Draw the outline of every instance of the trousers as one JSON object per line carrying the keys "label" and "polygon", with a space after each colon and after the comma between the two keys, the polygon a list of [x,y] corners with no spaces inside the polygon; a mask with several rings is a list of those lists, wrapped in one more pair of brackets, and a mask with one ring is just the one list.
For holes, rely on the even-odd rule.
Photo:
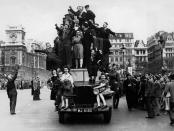
{"label": "trousers", "polygon": [[17,98],[17,94],[13,94],[9,96],[10,102],[10,113],[15,113],[16,104]]}

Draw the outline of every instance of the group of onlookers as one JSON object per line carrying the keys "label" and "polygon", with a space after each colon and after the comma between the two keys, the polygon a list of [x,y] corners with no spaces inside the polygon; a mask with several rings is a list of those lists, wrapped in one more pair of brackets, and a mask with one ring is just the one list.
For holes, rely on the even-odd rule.
{"label": "group of onlookers", "polygon": [[126,79],[123,84],[124,91],[126,96],[127,103],[129,111],[131,111],[133,107],[134,108],[141,107],[147,111],[147,115],[148,114],[146,118],[155,118],[156,116],[160,116],[162,111],[165,111],[169,112],[171,123],[169,124],[173,125],[174,123],[174,105],[173,107],[174,99],[174,76],[173,74],[167,75],[160,75],[162,74],[155,75],[149,74],[134,76],[129,75],[131,74],[127,74]]}

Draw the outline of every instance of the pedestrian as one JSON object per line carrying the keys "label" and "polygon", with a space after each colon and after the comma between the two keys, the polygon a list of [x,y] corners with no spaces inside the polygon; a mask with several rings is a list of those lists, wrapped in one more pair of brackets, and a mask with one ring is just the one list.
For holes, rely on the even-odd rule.
{"label": "pedestrian", "polygon": [[168,82],[165,88],[165,92],[164,90],[166,96],[169,91],[170,94],[170,109],[169,110],[170,122],[171,120],[170,125],[172,125],[173,127],[174,123],[174,74],[171,74],[170,76],[171,82]]}
{"label": "pedestrian", "polygon": [[40,90],[41,86],[40,83],[40,79],[41,78],[37,77],[33,80],[34,89],[33,98],[33,100],[41,100],[40,97]]}
{"label": "pedestrian", "polygon": [[111,87],[111,91],[112,89],[115,93],[113,97],[113,106],[116,110],[118,107],[120,95],[120,76],[118,72],[116,70],[116,65],[114,64],[113,63],[111,71],[109,73],[109,84]]}
{"label": "pedestrian", "polygon": [[160,81],[160,77],[158,76],[156,76],[156,80],[154,84],[154,89],[155,103],[154,108],[155,106],[154,110],[155,108],[155,115],[158,116],[160,115],[160,111],[161,107],[160,106],[160,102],[162,94],[162,89]]}
{"label": "pedestrian", "polygon": [[55,100],[56,98],[57,91],[57,87],[55,83],[56,80],[58,79],[57,72],[56,70],[53,70],[52,73],[51,81],[50,81],[52,84],[51,91],[50,100]]}
{"label": "pedestrian", "polygon": [[136,104],[136,83],[130,74],[127,74],[126,77],[127,77],[123,84],[123,87],[126,95],[126,99],[129,112],[130,110],[131,112],[132,108],[135,108]]}
{"label": "pedestrian", "polygon": [[150,77],[146,84],[145,93],[146,105],[148,117],[147,115],[146,118],[154,118],[155,117],[154,102],[155,104],[154,89],[154,82],[153,77]]}
{"label": "pedestrian", "polygon": [[10,113],[11,115],[15,115],[17,113],[15,111],[17,99],[17,90],[15,86],[15,81],[17,77],[18,73],[19,67],[20,66],[16,65],[15,70],[15,74],[14,75],[10,74],[7,76],[5,73],[4,77],[8,80],[6,85],[7,89],[7,94],[10,101]]}
{"label": "pedestrian", "polygon": [[34,93],[34,91],[33,80],[31,80],[30,89],[31,87],[31,95],[35,94]]}

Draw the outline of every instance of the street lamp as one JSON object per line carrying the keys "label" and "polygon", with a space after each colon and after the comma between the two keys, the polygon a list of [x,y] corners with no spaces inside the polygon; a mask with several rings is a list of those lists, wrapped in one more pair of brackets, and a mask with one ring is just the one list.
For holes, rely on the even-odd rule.
{"label": "street lamp", "polygon": [[124,58],[124,50],[126,49],[123,43],[121,48],[120,48],[122,52],[123,56],[123,69],[125,69]]}

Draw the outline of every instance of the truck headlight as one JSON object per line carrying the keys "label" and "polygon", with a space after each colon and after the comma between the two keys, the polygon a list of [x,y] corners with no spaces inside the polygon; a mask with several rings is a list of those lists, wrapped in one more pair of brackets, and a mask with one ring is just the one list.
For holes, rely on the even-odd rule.
{"label": "truck headlight", "polygon": [[99,89],[94,89],[93,92],[95,95],[99,94]]}

